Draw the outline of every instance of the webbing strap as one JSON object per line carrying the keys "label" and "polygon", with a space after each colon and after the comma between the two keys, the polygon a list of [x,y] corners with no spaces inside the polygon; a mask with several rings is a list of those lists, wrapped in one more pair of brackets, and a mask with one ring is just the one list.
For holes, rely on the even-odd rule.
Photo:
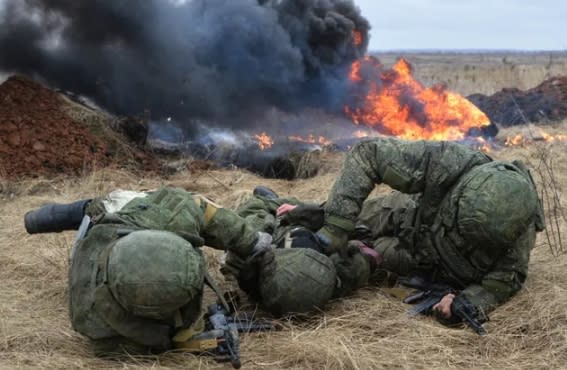
{"label": "webbing strap", "polygon": [[183,318],[180,310],[179,309],[175,311],[174,316],[174,325],[176,329],[182,327],[184,323],[183,322]]}
{"label": "webbing strap", "polygon": [[284,238],[284,249],[288,249],[292,248],[293,239],[291,236],[291,231],[287,231]]}
{"label": "webbing strap", "polygon": [[223,208],[216,204],[202,195],[197,195],[193,197],[195,202],[203,211],[204,223],[206,227],[217,213],[218,209]]}
{"label": "webbing strap", "polygon": [[225,299],[222,291],[220,288],[214,281],[210,275],[208,271],[206,271],[205,274],[205,283],[214,291],[223,307],[226,311],[227,312],[231,312],[231,311],[230,307]]}

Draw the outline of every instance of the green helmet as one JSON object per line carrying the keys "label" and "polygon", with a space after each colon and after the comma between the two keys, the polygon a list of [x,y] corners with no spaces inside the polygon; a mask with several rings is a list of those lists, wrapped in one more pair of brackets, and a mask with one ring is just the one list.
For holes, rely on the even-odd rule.
{"label": "green helmet", "polygon": [[290,249],[274,249],[274,261],[260,272],[260,291],[262,302],[269,311],[277,315],[292,313],[303,313],[325,305],[333,295],[337,280],[335,266],[328,257],[311,249],[294,248]]}
{"label": "green helmet", "polygon": [[151,230],[133,232],[117,241],[112,248],[107,258],[107,278],[108,286],[115,300],[127,311],[136,316],[159,320],[171,318],[175,312],[195,299],[200,299],[205,276],[205,263],[202,254],[183,238],[171,232]]}
{"label": "green helmet", "polygon": [[465,239],[491,246],[505,246],[515,242],[535,219],[538,213],[539,201],[534,185],[526,173],[522,172],[514,165],[504,162],[493,162],[475,168],[468,174],[458,190],[460,194],[458,201],[457,224],[460,233]]}

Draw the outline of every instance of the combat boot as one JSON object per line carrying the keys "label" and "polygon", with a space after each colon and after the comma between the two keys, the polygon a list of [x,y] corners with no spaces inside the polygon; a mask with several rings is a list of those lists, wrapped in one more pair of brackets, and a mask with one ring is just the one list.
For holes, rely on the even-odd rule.
{"label": "combat boot", "polygon": [[278,194],[269,188],[265,186],[259,185],[261,186],[256,186],[253,191],[253,195],[262,197],[266,199],[270,199],[270,200],[279,198]]}

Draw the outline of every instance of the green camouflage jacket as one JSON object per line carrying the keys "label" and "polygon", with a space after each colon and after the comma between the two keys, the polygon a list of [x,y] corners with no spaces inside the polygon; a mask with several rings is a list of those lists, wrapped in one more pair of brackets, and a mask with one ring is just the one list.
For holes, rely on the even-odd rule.
{"label": "green camouflage jacket", "polygon": [[[153,348],[168,348],[171,340],[172,327],[168,324],[133,316],[131,313],[104,308],[112,306],[107,302],[102,302],[111,298],[94,296],[101,281],[101,267],[107,247],[130,232],[138,230],[162,230],[174,233],[191,243],[196,248],[206,245],[217,249],[230,250],[244,258],[250,254],[256,242],[257,230],[251,228],[244,220],[231,210],[223,209],[200,195],[190,193],[181,189],[165,187],[148,193],[129,193],[125,198],[120,196],[126,192],[111,193],[108,197],[95,199],[91,202],[86,211],[94,223],[85,236],[76,246],[72,254],[69,275],[70,314],[73,327],[79,332],[93,340],[100,340],[101,345],[124,337]],[[182,328],[190,325],[200,310],[200,296],[181,310]],[[195,254],[195,264],[204,264],[201,253],[197,248]],[[167,266],[152,266],[153,260],[149,260],[141,269],[160,268],[167,268]],[[93,307],[102,307],[100,312]],[[117,201],[113,196],[121,199]]]}
{"label": "green camouflage jacket", "polygon": [[175,233],[189,241],[196,247],[200,247],[204,245],[221,250],[230,250],[242,256],[248,256],[254,246],[257,237],[256,232],[245,220],[233,211],[219,206],[201,195],[189,192],[182,189],[169,187],[163,187],[151,192],[133,194],[127,203],[115,212],[110,212],[105,208],[112,201],[108,198],[100,198],[93,201],[86,210],[96,223],[120,223],[142,229],[152,229],[169,231]]}
{"label": "green camouflage jacket", "polygon": [[[383,183],[401,192],[409,194],[419,194],[417,214],[415,218],[413,235],[407,239],[412,250],[428,250],[436,265],[431,269],[440,269],[444,279],[461,287],[465,296],[475,305],[486,312],[509,299],[522,287],[528,272],[529,253],[535,242],[535,232],[543,229],[543,216],[538,202],[535,187],[527,170],[520,165],[493,162],[487,155],[458,144],[447,142],[403,141],[395,139],[375,139],[358,143],[347,156],[342,171],[332,189],[326,205],[326,217],[347,219],[354,224],[364,201],[377,184]],[[517,209],[528,214],[521,233],[517,234],[517,227],[507,235],[515,235],[514,240],[475,242],[483,239],[483,230],[462,232],[455,223],[458,208],[464,198],[473,203],[477,196],[505,209]],[[491,194],[485,194],[481,181],[477,184],[466,176],[476,168],[488,168],[485,172],[506,171],[514,174],[524,188],[529,185],[528,199],[521,199],[522,195],[508,199],[491,199]],[[496,213],[486,216],[490,225],[509,224],[507,217],[513,218],[514,214],[504,215]],[[471,181],[476,188],[477,193],[471,192]],[[468,192],[466,197],[461,196],[464,188]]]}

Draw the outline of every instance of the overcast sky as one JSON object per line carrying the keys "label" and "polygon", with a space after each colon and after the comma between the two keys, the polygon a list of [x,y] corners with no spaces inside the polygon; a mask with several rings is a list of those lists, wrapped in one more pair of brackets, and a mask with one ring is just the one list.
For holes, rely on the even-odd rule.
{"label": "overcast sky", "polygon": [[[353,0],[361,9],[364,16],[370,21],[372,28],[371,33],[370,50],[416,49],[509,49],[532,50],[567,50],[567,0],[386,0]],[[0,11],[3,4],[4,0],[0,0]]]}
{"label": "overcast sky", "polygon": [[370,50],[413,49],[511,49],[534,50],[567,50],[567,0],[388,0],[353,0],[361,9],[364,16],[370,21],[372,28],[371,33]]}

